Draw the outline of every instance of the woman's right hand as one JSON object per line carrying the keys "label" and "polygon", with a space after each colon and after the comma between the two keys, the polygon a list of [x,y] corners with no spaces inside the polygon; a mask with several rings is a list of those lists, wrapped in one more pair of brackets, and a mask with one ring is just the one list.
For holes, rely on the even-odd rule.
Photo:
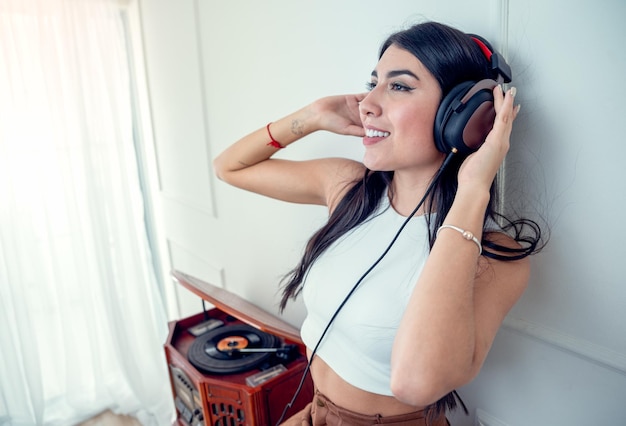
{"label": "woman's right hand", "polygon": [[343,95],[324,97],[313,102],[310,106],[313,116],[317,117],[317,126],[319,130],[324,130],[343,135],[349,135],[363,137],[365,134],[360,117],[359,108],[359,104],[366,95],[366,93],[361,94]]}

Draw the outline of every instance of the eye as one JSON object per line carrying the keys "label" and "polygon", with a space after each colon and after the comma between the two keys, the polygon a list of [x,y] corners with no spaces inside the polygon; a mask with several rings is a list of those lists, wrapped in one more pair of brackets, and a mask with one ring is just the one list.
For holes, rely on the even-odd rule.
{"label": "eye", "polygon": [[394,91],[410,91],[414,89],[406,85],[401,83],[391,83],[390,85],[390,89]]}
{"label": "eye", "polygon": [[368,82],[366,82],[365,87],[366,85],[366,90],[371,91],[376,87],[377,83],[372,81]]}

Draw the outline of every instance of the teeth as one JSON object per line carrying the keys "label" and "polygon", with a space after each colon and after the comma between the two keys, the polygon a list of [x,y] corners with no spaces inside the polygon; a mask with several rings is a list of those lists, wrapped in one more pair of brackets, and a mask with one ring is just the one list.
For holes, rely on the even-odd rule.
{"label": "teeth", "polygon": [[389,132],[385,132],[369,129],[367,129],[366,132],[366,136],[369,137],[386,137],[390,135],[390,133]]}

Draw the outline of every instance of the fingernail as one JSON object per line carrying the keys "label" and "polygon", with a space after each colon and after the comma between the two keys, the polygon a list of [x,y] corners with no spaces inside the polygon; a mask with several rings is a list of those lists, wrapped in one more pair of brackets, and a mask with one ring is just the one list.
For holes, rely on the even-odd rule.
{"label": "fingernail", "polygon": [[521,104],[518,104],[516,108],[516,114],[518,114],[521,108]]}
{"label": "fingernail", "polygon": [[513,86],[512,88],[511,86],[510,93],[513,98],[514,97],[515,97],[517,90],[515,86]]}

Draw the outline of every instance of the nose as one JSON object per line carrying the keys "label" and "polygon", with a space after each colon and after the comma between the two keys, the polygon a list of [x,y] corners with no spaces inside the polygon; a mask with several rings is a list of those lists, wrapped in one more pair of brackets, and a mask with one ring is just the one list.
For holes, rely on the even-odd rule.
{"label": "nose", "polygon": [[362,117],[374,116],[375,117],[381,115],[381,106],[378,97],[377,89],[375,86],[362,100],[359,105],[359,111]]}

